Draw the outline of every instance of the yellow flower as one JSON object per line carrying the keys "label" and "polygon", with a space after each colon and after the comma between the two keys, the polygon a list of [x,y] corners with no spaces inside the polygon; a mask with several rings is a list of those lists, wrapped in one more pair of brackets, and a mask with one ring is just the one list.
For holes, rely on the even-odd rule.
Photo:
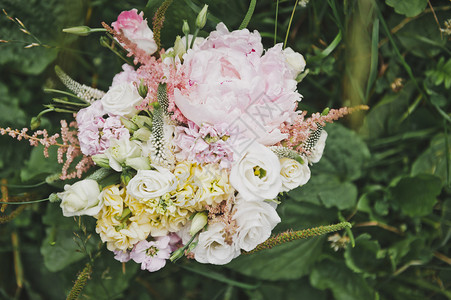
{"label": "yellow flower", "polygon": [[150,216],[138,203],[133,201],[131,197],[127,196],[125,189],[120,189],[119,185],[113,185],[103,189],[102,194],[104,201],[104,206],[97,216],[96,232],[100,235],[102,241],[106,243],[107,247],[110,251],[119,250],[125,251],[132,248],[134,244],[146,239],[151,231]]}

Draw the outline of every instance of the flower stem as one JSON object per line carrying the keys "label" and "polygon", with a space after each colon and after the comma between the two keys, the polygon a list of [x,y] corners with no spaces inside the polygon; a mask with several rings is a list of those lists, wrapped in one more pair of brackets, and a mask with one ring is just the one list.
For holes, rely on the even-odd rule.
{"label": "flower stem", "polygon": [[279,245],[296,240],[302,239],[306,239],[312,237],[318,236],[348,228],[350,228],[353,226],[348,222],[341,222],[341,223],[330,225],[311,228],[297,231],[287,231],[279,234],[270,238],[264,242],[260,244],[254,249],[248,252],[242,251],[243,254],[251,254],[262,250],[269,249],[275,246]]}

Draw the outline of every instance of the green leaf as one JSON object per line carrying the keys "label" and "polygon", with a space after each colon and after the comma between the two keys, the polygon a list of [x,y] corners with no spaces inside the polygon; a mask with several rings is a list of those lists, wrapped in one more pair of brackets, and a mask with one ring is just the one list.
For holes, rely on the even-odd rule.
{"label": "green leaf", "polygon": [[327,208],[336,207],[341,210],[351,208],[356,204],[357,198],[357,188],[353,183],[346,181],[342,182],[339,177],[331,175],[327,174],[319,174],[312,176],[309,182],[300,188],[290,191],[289,196],[296,200],[316,204],[322,204]]}
{"label": "green leaf", "polygon": [[39,179],[44,178],[49,175],[61,171],[61,166],[57,162],[57,147],[49,147],[49,157],[47,158],[44,156],[43,151],[44,147],[41,145],[37,146],[32,149],[30,159],[26,162],[25,166],[21,171],[21,178],[23,182],[30,181],[28,180],[39,178]]}
{"label": "green leaf", "polygon": [[440,194],[442,187],[442,182],[438,177],[426,174],[420,174],[413,177],[405,177],[400,180],[392,190],[392,201],[398,204],[403,212],[410,217],[425,216],[432,213],[433,208],[437,201],[436,197]]}
{"label": "green leaf", "polygon": [[384,263],[385,252],[381,250],[378,240],[372,240],[369,234],[365,233],[357,237],[355,247],[347,247],[344,255],[346,264],[349,268],[355,272],[360,273],[368,273],[366,274],[376,273],[377,269]]}
{"label": "green leaf", "polygon": [[312,287],[308,281],[308,278],[304,277],[300,279],[295,281],[286,281],[282,283],[284,284],[278,283],[277,284],[271,283],[266,283],[259,288],[258,290],[254,291],[249,291],[247,294],[251,300],[263,299],[266,300],[283,299],[287,299],[326,300],[326,294],[319,290]]}
{"label": "green leaf", "polygon": [[[432,138],[430,145],[415,161],[412,166],[411,175],[414,176],[423,173],[434,175],[441,178],[442,182],[446,184],[447,178],[447,160],[446,156],[451,157],[451,149],[449,149],[447,154],[446,147],[446,136],[443,134],[438,134]],[[448,174],[451,174],[451,165],[448,165]],[[448,141],[451,141],[451,135],[448,135]]]}
{"label": "green leaf", "polygon": [[426,8],[427,4],[427,0],[385,0],[386,4],[394,8],[394,9],[396,13],[404,15],[408,17],[413,17],[419,14]]}
{"label": "green leaf", "polygon": [[353,131],[338,123],[328,124],[325,128],[328,133],[328,137],[326,141],[326,146],[324,154],[320,162],[312,167],[313,172],[332,174],[339,176],[343,181],[347,180],[352,181],[361,177],[362,173],[362,167],[370,157],[370,153],[366,145],[360,137]]}
{"label": "green leaf", "polygon": [[[78,251],[80,248],[74,240],[74,232],[78,232],[78,226],[72,217],[64,217],[59,206],[51,202],[47,207],[47,211],[43,218],[43,223],[47,225],[45,238],[42,242],[41,249],[41,253],[44,258],[44,263],[49,271],[54,272],[62,270],[69,265],[86,257],[86,255]],[[99,241],[98,235],[92,235],[87,244],[88,250],[93,250]],[[83,237],[82,233],[77,233],[82,237]]]}
{"label": "green leaf", "polygon": [[321,253],[321,249],[324,241],[323,237],[306,240],[300,240],[287,243],[268,250],[264,250],[250,255],[242,255],[232,261],[227,267],[254,278],[264,279],[273,281],[278,280],[296,279],[308,274]]}
{"label": "green leaf", "polygon": [[444,57],[441,57],[438,62],[435,69],[430,70],[426,72],[426,75],[430,77],[430,80],[437,86],[443,83],[444,84],[446,89],[449,89],[451,86],[451,59],[449,59],[445,64],[445,60]]}
{"label": "green leaf", "polygon": [[360,274],[355,273],[348,269],[343,262],[329,260],[325,260],[316,265],[310,275],[310,281],[313,287],[323,290],[330,289],[333,294],[335,300],[360,300],[364,299],[369,300],[377,299],[374,291]]}

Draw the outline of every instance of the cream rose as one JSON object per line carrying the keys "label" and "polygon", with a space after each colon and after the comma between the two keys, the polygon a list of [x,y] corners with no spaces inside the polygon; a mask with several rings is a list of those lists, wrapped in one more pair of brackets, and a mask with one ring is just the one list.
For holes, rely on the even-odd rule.
{"label": "cream rose", "polygon": [[130,181],[127,186],[127,193],[131,196],[137,199],[151,199],[156,198],[162,196],[167,193],[174,190],[177,186],[177,180],[175,176],[167,169],[159,166],[155,166],[156,170],[138,170],[138,172]]}
{"label": "cream rose", "polygon": [[235,189],[246,199],[259,199],[263,200],[268,199],[274,199],[282,189],[282,182],[280,174],[281,167],[278,157],[268,148],[254,141],[246,150],[245,154],[237,161],[232,165],[230,176],[230,182]]}
{"label": "cream rose", "polygon": [[139,94],[137,88],[130,82],[126,82],[112,86],[107,93],[103,96],[101,100],[104,110],[108,113],[115,115],[127,117],[131,117],[138,113],[136,106],[142,102],[143,98]]}
{"label": "cream rose", "polygon": [[238,247],[246,251],[250,251],[256,247],[256,246],[269,238],[272,230],[281,220],[274,207],[265,202],[259,201],[251,201],[251,199],[242,199],[239,194],[236,198],[236,203],[234,207],[234,214],[233,219],[236,220],[238,226],[236,243]]}
{"label": "cream rose", "polygon": [[115,139],[110,139],[110,147],[103,153],[108,157],[110,167],[116,171],[121,172],[123,167],[129,159],[134,158],[141,157],[141,152],[142,152],[140,143],[136,141],[131,141],[125,137],[119,140]]}
{"label": "cream rose", "polygon": [[194,255],[195,260],[201,263],[208,263],[217,265],[221,265],[229,263],[233,259],[240,255],[240,251],[234,243],[229,244],[225,241],[224,232],[223,230],[225,225],[221,223],[215,223],[208,226],[207,230],[199,234],[198,243],[193,252],[194,252],[195,256]]}
{"label": "cream rose", "polygon": [[94,180],[90,179],[86,179],[77,182],[72,185],[64,185],[64,192],[57,193],[57,196],[62,200],[60,206],[62,208],[63,214],[66,217],[85,215],[93,216],[97,214],[101,209],[103,204],[103,198],[99,197],[101,192],[98,183]]}
{"label": "cream rose", "polygon": [[282,192],[286,192],[302,185],[306,184],[310,178],[311,174],[310,170],[306,161],[302,164],[301,164],[295,160],[288,158],[280,158],[281,170],[280,174],[282,181]]}

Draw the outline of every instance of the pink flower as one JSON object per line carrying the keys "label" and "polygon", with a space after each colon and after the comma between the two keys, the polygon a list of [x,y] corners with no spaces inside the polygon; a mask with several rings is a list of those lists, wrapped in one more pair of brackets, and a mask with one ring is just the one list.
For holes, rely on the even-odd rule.
{"label": "pink flower", "polygon": [[220,23],[217,28],[197,50],[190,50],[185,54],[183,67],[189,79],[190,87],[187,91],[174,90],[174,102],[185,117],[199,126],[206,124],[214,125],[223,123],[228,125],[229,130],[238,131],[242,135],[266,145],[272,145],[287,137],[286,133],[282,134],[279,128],[282,123],[290,124],[296,115],[297,102],[301,100],[301,96],[296,90],[296,82],[293,78],[293,72],[284,55],[280,44],[270,49],[262,56],[263,50],[259,33],[255,31],[251,33],[247,30],[228,31],[224,24]]}
{"label": "pink flower", "polygon": [[125,37],[135,44],[150,55],[154,53],[158,48],[153,38],[153,33],[147,24],[147,20],[143,20],[143,11],[139,14],[137,13],[137,9],[133,9],[129,11],[122,11],[118,17],[117,21],[112,23],[112,26],[116,32],[120,33],[122,31]]}
{"label": "pink flower", "polygon": [[206,124],[201,127],[190,121],[188,121],[188,127],[180,126],[176,128],[177,133],[175,143],[178,148],[178,152],[176,156],[179,161],[188,160],[200,163],[219,163],[221,168],[230,168],[233,161],[233,150],[236,143],[236,135],[228,130],[227,124],[217,124],[213,126]]}
{"label": "pink flower", "polygon": [[112,87],[124,83],[134,82],[139,83],[140,81],[138,77],[138,74],[132,66],[128,64],[123,64],[122,67],[123,71],[115,75],[112,82]]}
{"label": "pink flower", "polygon": [[118,139],[125,136],[128,140],[130,136],[129,131],[122,124],[119,117],[117,116],[106,114],[100,100],[94,102],[88,107],[80,110],[77,114],[76,118],[78,126],[78,137],[82,153],[88,156],[103,153],[109,148],[111,138]]}
{"label": "pink flower", "polygon": [[157,237],[155,240],[150,242],[146,240],[140,242],[135,245],[130,253],[130,258],[134,260],[137,263],[141,263],[141,270],[148,270],[149,272],[153,272],[158,270],[164,267],[166,263],[166,259],[169,259],[171,251],[171,244],[170,246],[171,238],[168,236],[164,236],[162,237]]}
{"label": "pink flower", "polygon": [[114,253],[115,254],[114,259],[118,260],[120,262],[127,262],[131,259],[130,257],[130,253],[129,251],[115,250]]}

